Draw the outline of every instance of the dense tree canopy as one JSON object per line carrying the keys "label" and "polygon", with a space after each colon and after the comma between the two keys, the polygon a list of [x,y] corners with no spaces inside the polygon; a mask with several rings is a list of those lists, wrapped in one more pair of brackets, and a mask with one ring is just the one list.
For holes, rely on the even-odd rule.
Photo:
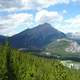
{"label": "dense tree canopy", "polygon": [[50,59],[44,58],[38,56],[32,55],[32,52],[21,52],[17,50],[13,49],[10,48],[8,44],[4,45],[6,46],[0,46],[0,80],[80,80],[80,71],[78,70],[79,71],[72,69],[68,69],[68,68],[63,66],[60,62],[59,60]]}

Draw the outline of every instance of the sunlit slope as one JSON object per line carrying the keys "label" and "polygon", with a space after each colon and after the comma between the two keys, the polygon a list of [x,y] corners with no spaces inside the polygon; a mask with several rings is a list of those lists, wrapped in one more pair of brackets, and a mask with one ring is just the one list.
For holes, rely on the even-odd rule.
{"label": "sunlit slope", "polygon": [[56,40],[56,41],[49,44],[45,49],[45,51],[47,51],[51,53],[52,54],[62,55],[67,56],[65,55],[70,56],[71,55],[75,56],[80,55],[80,45],[76,42],[72,40],[64,39],[60,39]]}

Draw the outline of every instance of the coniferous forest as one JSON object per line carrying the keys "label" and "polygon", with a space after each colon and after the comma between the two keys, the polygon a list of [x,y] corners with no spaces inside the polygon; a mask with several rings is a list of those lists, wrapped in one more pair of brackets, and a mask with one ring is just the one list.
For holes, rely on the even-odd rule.
{"label": "coniferous forest", "polygon": [[65,67],[61,64],[59,60],[49,59],[33,55],[32,56],[32,52],[21,52],[15,49],[10,48],[9,44],[7,42],[4,46],[0,46],[0,80],[80,80],[80,70],[70,69],[66,67]]}

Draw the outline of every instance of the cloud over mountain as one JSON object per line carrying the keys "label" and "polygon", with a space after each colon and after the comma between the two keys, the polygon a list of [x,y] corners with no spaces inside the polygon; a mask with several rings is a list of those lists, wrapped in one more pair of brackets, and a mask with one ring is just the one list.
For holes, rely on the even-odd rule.
{"label": "cloud over mountain", "polygon": [[80,31],[79,29],[80,23],[80,9],[79,11],[80,4],[80,0],[0,0],[0,34],[8,35],[12,35],[17,33],[29,27],[34,27],[36,25],[41,24],[46,22],[51,24],[56,28],[62,31],[67,31],[67,32],[71,31],[75,31],[76,30]]}
{"label": "cloud over mountain", "polygon": [[55,23],[63,20],[63,16],[58,13],[59,12],[53,11],[42,10],[38,12],[37,13],[35,19],[36,22],[39,23],[43,23],[47,22],[50,23],[54,23],[55,21]]}

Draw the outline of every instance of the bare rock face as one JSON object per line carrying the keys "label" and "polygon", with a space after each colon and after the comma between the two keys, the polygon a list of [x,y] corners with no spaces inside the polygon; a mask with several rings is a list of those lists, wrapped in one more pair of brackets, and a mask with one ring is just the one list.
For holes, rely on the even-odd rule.
{"label": "bare rock face", "polygon": [[79,53],[80,51],[80,45],[76,42],[71,42],[69,46],[65,49],[66,52]]}

